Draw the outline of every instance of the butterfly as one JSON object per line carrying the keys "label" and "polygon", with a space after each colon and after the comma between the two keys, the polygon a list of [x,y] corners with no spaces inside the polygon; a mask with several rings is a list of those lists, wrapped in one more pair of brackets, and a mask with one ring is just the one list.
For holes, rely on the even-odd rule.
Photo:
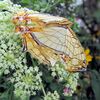
{"label": "butterfly", "polygon": [[42,14],[38,12],[31,13],[25,12],[18,12],[13,18],[13,22],[15,26],[15,31],[21,33],[22,38],[23,40],[23,44],[24,50],[26,50],[31,53],[33,57],[35,57],[41,61],[41,62],[50,63],[53,65],[58,61],[60,61],[65,65],[65,69],[68,71],[73,72],[81,71],[85,71],[86,67],[86,60],[84,52],[84,50],[78,39],[75,34],[71,28],[72,24],[72,22],[71,22],[65,18],[56,16],[54,16],[47,14]]}

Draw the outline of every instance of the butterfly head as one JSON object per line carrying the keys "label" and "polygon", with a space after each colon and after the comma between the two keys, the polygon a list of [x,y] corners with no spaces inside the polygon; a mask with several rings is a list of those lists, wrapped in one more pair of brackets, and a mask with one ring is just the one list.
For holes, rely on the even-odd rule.
{"label": "butterfly head", "polygon": [[45,25],[43,22],[36,17],[35,17],[30,14],[24,12],[16,14],[13,18],[13,22],[16,28],[15,29],[16,32],[27,33],[38,32],[43,31],[43,28]]}

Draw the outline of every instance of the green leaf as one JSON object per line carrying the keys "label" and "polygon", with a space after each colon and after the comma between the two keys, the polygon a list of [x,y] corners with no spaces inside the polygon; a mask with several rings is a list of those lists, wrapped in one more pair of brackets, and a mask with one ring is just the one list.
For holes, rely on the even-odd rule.
{"label": "green leaf", "polygon": [[1,94],[0,99],[1,100],[8,100],[8,93],[7,92],[3,92],[5,93]]}
{"label": "green leaf", "polygon": [[42,98],[38,96],[35,96],[30,99],[32,100],[42,100]]}
{"label": "green leaf", "polygon": [[29,4],[29,1],[31,0],[21,0],[21,2],[25,4]]}
{"label": "green leaf", "polygon": [[51,90],[54,91],[56,90],[61,96],[63,92],[63,88],[64,88],[62,84],[60,83],[56,83],[52,82],[50,85]]}
{"label": "green leaf", "polygon": [[29,100],[30,96],[28,95],[23,94],[21,97],[21,100]]}
{"label": "green leaf", "polygon": [[44,69],[43,72],[43,80],[47,82],[48,83],[52,82],[53,78],[48,70]]}
{"label": "green leaf", "polygon": [[91,83],[93,90],[95,94],[96,100],[100,100],[100,75],[96,70],[92,70],[94,71],[91,71]]}

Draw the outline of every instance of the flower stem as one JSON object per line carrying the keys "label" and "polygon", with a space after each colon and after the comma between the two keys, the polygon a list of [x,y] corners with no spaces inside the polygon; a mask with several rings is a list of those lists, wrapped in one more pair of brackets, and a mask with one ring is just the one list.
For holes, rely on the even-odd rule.
{"label": "flower stem", "polygon": [[[41,83],[41,88],[45,97],[46,97],[46,93],[42,82]],[[40,80],[41,82],[41,77]]]}
{"label": "flower stem", "polygon": [[[41,81],[41,77],[39,77],[40,85],[41,83],[41,88],[45,97],[46,97],[46,93],[42,82]],[[31,55],[31,58],[33,66],[37,66],[32,57]]]}

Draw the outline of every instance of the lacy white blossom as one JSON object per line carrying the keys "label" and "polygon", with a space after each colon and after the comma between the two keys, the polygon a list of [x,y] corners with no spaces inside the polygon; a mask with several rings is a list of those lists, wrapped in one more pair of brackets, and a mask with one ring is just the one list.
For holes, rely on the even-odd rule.
{"label": "lacy white blossom", "polygon": [[[3,0],[5,1],[0,1],[0,11],[1,9],[0,16],[0,75],[6,74],[4,75],[10,74],[9,78],[7,79],[13,83],[14,83],[14,89],[15,87],[14,93],[19,96],[21,96],[23,92],[30,94],[30,95],[33,94],[35,95],[35,91],[41,89],[41,83],[42,81],[40,77],[41,77],[42,73],[40,72],[39,71],[38,67],[32,67],[34,66],[28,67],[26,64],[25,52],[22,52],[21,38],[14,32],[14,26],[12,22],[13,13],[16,13],[17,11],[24,9],[24,8],[21,9],[21,6],[19,5],[12,5],[12,3],[8,0]],[[1,11],[3,10],[8,10],[6,11]]]}
{"label": "lacy white blossom", "polygon": [[[41,80],[42,82],[41,77],[42,74],[38,72],[35,71],[33,67],[28,68],[25,66],[23,70],[24,71],[19,70],[15,73],[14,73],[12,78],[10,80],[15,83],[14,88],[15,86],[15,91],[13,92],[17,95],[18,95],[17,92],[17,90],[22,90],[26,91],[29,95],[32,94],[30,95],[35,95],[36,93],[35,94],[36,90],[41,90]],[[20,95],[21,97],[21,94]]]}
{"label": "lacy white blossom", "polygon": [[[70,96],[74,93],[75,89],[76,91],[77,81],[79,77],[79,74],[77,73],[72,73],[68,72],[65,70],[63,65],[59,62],[56,64],[54,65],[56,66],[51,67],[52,74],[51,72],[51,74],[53,77],[58,76],[59,77],[59,81],[67,80],[66,81],[66,82],[64,90],[64,95],[69,96]],[[69,90],[68,91],[68,89],[69,89]]]}
{"label": "lacy white blossom", "polygon": [[45,95],[44,100],[60,100],[60,97],[58,93],[56,92],[58,91],[54,91],[54,93],[48,92],[46,96]]}

